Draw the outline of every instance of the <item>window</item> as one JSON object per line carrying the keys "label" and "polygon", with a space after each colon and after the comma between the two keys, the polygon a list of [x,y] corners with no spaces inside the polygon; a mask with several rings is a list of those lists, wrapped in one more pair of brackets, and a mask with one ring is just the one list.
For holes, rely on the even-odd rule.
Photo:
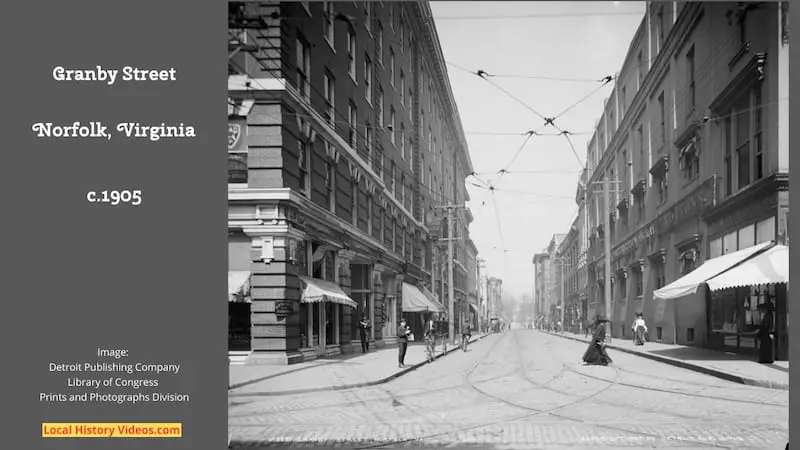
{"label": "window", "polygon": [[721,239],[716,239],[710,242],[710,245],[709,258],[714,258],[722,255],[722,239],[720,238]]}
{"label": "window", "polygon": [[379,155],[378,162],[378,173],[382,175],[383,175],[383,171],[385,166],[385,162],[384,160],[385,158],[383,152],[381,151]]}
{"label": "window", "polygon": [[621,104],[620,120],[624,119],[626,111],[627,102],[626,87],[622,85],[621,94],[621,99],[620,106]]}
{"label": "window", "polygon": [[667,172],[664,172],[658,179],[657,177],[658,183],[658,187],[659,203],[663,203],[667,201],[668,197],[668,184],[667,180],[668,176]]}
{"label": "window", "polygon": [[666,135],[666,114],[665,95],[663,91],[658,98],[659,112],[660,116],[659,118],[660,122],[660,126],[661,140],[660,144],[663,145],[667,142]]}
{"label": "window", "polygon": [[366,99],[369,104],[372,104],[372,83],[371,83],[373,72],[372,62],[369,56],[365,55],[365,70],[364,75],[365,93]]}
{"label": "window", "polygon": [[368,162],[373,160],[373,128],[368,121],[365,126],[365,141],[368,158],[367,157]]}
{"label": "window", "polygon": [[352,79],[356,82],[356,37],[354,31],[349,28],[347,36],[347,48],[349,65],[348,68],[348,72]]}
{"label": "window", "polygon": [[664,33],[665,29],[664,22],[664,9],[663,5],[660,5],[658,10],[656,20],[657,18],[657,42],[656,53],[658,53],[662,47],[664,42]]}
{"label": "window", "polygon": [[366,29],[371,33],[372,27],[372,2],[368,1],[366,2],[365,3],[365,17],[364,21]]}
{"label": "window", "polygon": [[403,51],[405,44],[405,18],[401,9],[400,20],[399,41],[401,52]]}
{"label": "window", "polygon": [[645,159],[645,142],[643,130],[643,125],[639,125],[637,132],[638,143],[639,151],[639,162],[640,166],[644,166],[646,164]]}
{"label": "window", "polygon": [[754,116],[754,136],[753,140],[754,144],[755,160],[755,179],[760,180],[763,176],[763,154],[762,141],[763,115],[762,96],[761,89],[755,89],[754,96],[753,114]]}
{"label": "window", "polygon": [[405,93],[404,95],[405,87],[405,79],[403,70],[401,68],[400,75],[400,87],[399,91],[400,101],[401,105],[405,106]]}
{"label": "window", "polygon": [[351,176],[351,222],[353,226],[358,227],[358,196],[359,192],[357,178]]}
{"label": "window", "polygon": [[638,297],[643,295],[643,281],[644,275],[641,269],[637,268],[635,271],[636,294],[637,298]]}
{"label": "window", "polygon": [[333,2],[323,2],[323,30],[325,38],[329,45],[333,48],[334,46],[334,7]]}
{"label": "window", "polygon": [[618,299],[627,299],[627,282],[625,274],[620,274],[617,279],[617,283]]}
{"label": "window", "polygon": [[395,111],[393,105],[390,109],[390,121],[389,125],[390,129],[389,128],[390,134],[390,139],[392,144],[396,145],[396,139],[395,134],[396,136],[397,131],[395,127],[395,120],[396,116]]}
{"label": "window", "polygon": [[335,121],[335,80],[331,74],[326,69],[324,76],[324,92],[326,103],[326,108],[325,112],[329,124],[333,125]]}
{"label": "window", "polygon": [[394,12],[395,4],[393,3],[389,3],[388,7],[388,11],[390,27],[393,31],[395,28],[395,23]]}
{"label": "window", "polygon": [[[770,217],[770,218],[757,223],[756,226],[756,234],[755,238],[757,244],[773,240],[775,240],[775,217]],[[787,227],[788,230],[788,224]]]}
{"label": "window", "polygon": [[409,116],[411,119],[413,124],[414,120],[413,113],[413,107],[414,105],[413,100],[414,100],[413,96],[413,92],[411,88],[409,88],[408,93],[408,106]]}
{"label": "window", "polygon": [[379,64],[383,64],[384,59],[383,48],[383,28],[382,24],[378,21],[377,28],[376,37],[374,42],[376,49]]}
{"label": "window", "polygon": [[665,264],[664,265],[661,259],[655,264],[656,289],[660,289],[666,285],[666,281]]}
{"label": "window", "polygon": [[662,327],[658,326],[657,328],[656,326],[656,337],[657,341],[661,341],[663,338],[663,331]]}
{"label": "window", "polygon": [[735,116],[735,136],[737,172],[737,188],[741,189],[750,184],[750,135],[750,111],[748,111],[749,99],[745,97],[737,106],[738,111]]}
{"label": "window", "polygon": [[355,106],[351,100],[348,109],[348,124],[349,128],[348,135],[348,140],[350,144],[353,149],[357,149],[357,110]]}
{"label": "window", "polygon": [[408,149],[408,162],[412,172],[414,172],[414,156],[413,141],[411,136],[409,136]]}
{"label": "window", "polygon": [[301,136],[298,139],[298,162],[299,176],[299,191],[303,194],[307,196],[310,194],[309,157],[309,143],[305,137],[300,132]]}
{"label": "window", "polygon": [[679,159],[680,157],[680,166],[683,176],[685,182],[690,182],[696,178],[699,174],[699,139],[693,138],[680,152]]}
{"label": "window", "polygon": [[390,47],[390,74],[389,72],[390,82],[393,87],[394,86],[395,80],[395,54],[393,48]]}
{"label": "window", "polygon": [[395,186],[396,174],[396,166],[394,162],[393,161],[391,166],[390,181],[390,189],[389,189],[392,194],[396,196]]}
{"label": "window", "polygon": [[311,90],[309,79],[311,69],[310,66],[310,53],[308,44],[303,37],[298,37],[296,46],[297,56],[296,66],[297,70],[297,89],[305,100],[310,102]]}
{"label": "window", "polygon": [[725,181],[726,195],[731,195],[737,191],[745,188],[755,181],[763,177],[763,119],[761,86],[759,85],[747,92],[734,104],[725,120],[723,132],[726,145],[724,149]]}
{"label": "window", "polygon": [[686,56],[687,78],[687,97],[686,101],[687,103],[686,110],[687,116],[691,115],[694,111],[696,102],[695,91],[695,47],[692,45]]}
{"label": "window", "polygon": [[330,211],[335,211],[335,194],[334,185],[335,169],[331,161],[327,161],[325,164],[325,183],[327,190],[328,204]]}
{"label": "window", "polygon": [[637,90],[641,90],[644,79],[645,62],[643,60],[643,55],[641,49],[637,56]]}
{"label": "window", "polygon": [[405,175],[401,175],[400,192],[400,202],[405,208],[406,204],[405,202],[406,196],[406,192]]}
{"label": "window", "polygon": [[405,128],[403,124],[401,124],[400,137],[401,155],[402,159],[406,160],[406,147],[405,132]]}

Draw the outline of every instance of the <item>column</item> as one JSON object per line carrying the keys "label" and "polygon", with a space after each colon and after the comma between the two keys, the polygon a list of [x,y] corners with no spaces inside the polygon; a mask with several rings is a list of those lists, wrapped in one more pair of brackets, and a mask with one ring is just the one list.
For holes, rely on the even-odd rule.
{"label": "column", "polygon": [[372,286],[373,308],[371,309],[372,337],[378,345],[382,345],[383,341],[383,329],[385,325],[383,318],[386,314],[387,305],[384,293],[383,277],[388,268],[380,264],[374,264],[372,274]]}
{"label": "column", "polygon": [[[353,352],[351,334],[351,322],[359,319],[354,317],[355,313],[355,309],[348,307],[343,307],[340,309],[339,334],[339,341],[342,354]],[[354,252],[347,250],[337,250],[336,264],[338,276],[338,282],[343,291],[349,296],[351,292],[351,275],[350,264],[355,255]]]}
{"label": "column", "polygon": [[276,232],[261,227],[243,230],[252,237],[251,252],[251,335],[253,351],[246,364],[274,364],[281,365],[301,362],[303,358],[299,350],[301,344],[300,331],[299,301],[301,295],[297,264],[297,243],[304,238],[301,233],[291,230]]}
{"label": "column", "polygon": [[398,322],[392,325],[396,328],[399,322],[402,317],[402,286],[404,279],[404,274],[400,273],[395,276],[396,281],[395,286],[396,291],[395,296],[395,302],[396,322]]}

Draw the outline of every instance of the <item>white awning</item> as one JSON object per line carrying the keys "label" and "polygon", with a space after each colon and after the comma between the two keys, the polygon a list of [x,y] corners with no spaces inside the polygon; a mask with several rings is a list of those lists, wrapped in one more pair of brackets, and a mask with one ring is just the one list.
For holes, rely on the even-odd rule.
{"label": "white awning", "polygon": [[422,287],[420,289],[432,303],[438,307],[441,311],[445,311],[446,309],[444,305],[440,302],[439,302],[434,294],[426,288]]}
{"label": "white awning", "polygon": [[353,308],[357,308],[357,303],[345,294],[338,284],[322,280],[300,276],[299,278],[303,285],[303,289],[301,297],[301,303],[309,303],[328,302],[341,304]]}
{"label": "white awning", "polygon": [[477,314],[479,314],[479,311],[477,306],[471,303],[469,304],[472,310]]}
{"label": "white awning", "polygon": [[655,299],[672,299],[695,293],[700,285],[735,266],[774,244],[770,242],[766,242],[761,244],[721,256],[714,258],[708,260],[691,272],[683,277],[653,292]]}
{"label": "white awning", "polygon": [[787,246],[777,245],[757,255],[737,266],[707,281],[709,288],[713,291],[739,287],[764,285],[778,283],[789,283],[789,250]]}
{"label": "white awning", "polygon": [[403,312],[444,312],[443,306],[431,300],[416,287],[410,284],[403,282],[402,287],[402,308]]}
{"label": "white awning", "polygon": [[251,272],[247,271],[229,271],[228,276],[228,286],[229,302],[240,302],[244,301],[248,303],[250,302],[249,287],[249,283]]}

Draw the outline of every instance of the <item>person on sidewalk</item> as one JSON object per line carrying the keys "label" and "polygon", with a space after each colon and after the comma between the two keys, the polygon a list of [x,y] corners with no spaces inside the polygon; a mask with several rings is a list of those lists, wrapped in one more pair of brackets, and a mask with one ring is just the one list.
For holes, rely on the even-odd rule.
{"label": "person on sidewalk", "polygon": [[369,336],[368,331],[370,327],[370,323],[365,313],[359,323],[359,328],[361,344],[362,348],[362,353],[365,353],[369,351]]}
{"label": "person on sidewalk", "polygon": [[435,356],[435,338],[436,328],[434,318],[432,313],[430,317],[425,324],[424,331],[424,336],[426,347],[426,357],[429,362],[433,361]]}
{"label": "person on sidewalk", "polygon": [[598,318],[594,326],[594,332],[592,340],[583,356],[584,363],[588,365],[607,365],[613,362],[606,351],[605,344],[605,339],[606,335],[605,328],[605,323],[609,321],[604,318]]}
{"label": "person on sidewalk", "polygon": [[647,327],[642,313],[638,311],[634,322],[632,328],[634,335],[634,345],[640,346],[645,344],[646,339]]}
{"label": "person on sidewalk", "polygon": [[405,368],[404,359],[406,354],[408,343],[408,337],[411,333],[410,329],[407,325],[404,317],[400,322],[397,332],[398,340],[398,346],[399,352],[398,356],[399,368]]}
{"label": "person on sidewalk", "polygon": [[773,344],[771,336],[773,325],[773,316],[774,306],[768,298],[767,302],[759,305],[758,309],[763,315],[759,327],[757,336],[759,341],[759,363],[774,363]]}
{"label": "person on sidewalk", "polygon": [[467,351],[467,346],[471,337],[471,326],[468,320],[465,320],[463,326],[461,327],[462,343],[462,347],[463,351]]}
{"label": "person on sidewalk", "polygon": [[593,325],[591,321],[587,318],[585,322],[584,329],[585,334],[585,338],[588,338],[590,333],[591,331],[592,333],[592,327]]}

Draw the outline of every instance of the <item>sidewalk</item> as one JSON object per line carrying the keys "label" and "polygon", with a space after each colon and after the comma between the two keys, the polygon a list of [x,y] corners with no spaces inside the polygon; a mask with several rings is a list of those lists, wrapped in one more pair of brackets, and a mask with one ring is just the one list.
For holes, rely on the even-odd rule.
{"label": "sidewalk", "polygon": [[[398,369],[398,350],[396,345],[373,350],[365,354],[360,352],[329,358],[285,366],[229,366],[229,397],[244,396],[260,396],[283,395],[347,389],[383,384],[418,368],[427,363],[424,342],[409,343],[405,359],[406,368]],[[437,342],[436,358],[443,356],[441,342]],[[472,343],[489,335],[474,335],[470,341]],[[458,346],[448,346],[448,354],[459,351]]]}
{"label": "sidewalk", "polygon": [[[742,384],[785,390],[789,390],[789,361],[779,361],[772,364],[762,364],[751,358],[733,354],[695,347],[648,342],[643,346],[635,346],[631,339],[613,338],[608,348],[632,354]],[[590,339],[581,334],[567,333],[562,334],[548,333],[549,334],[589,344]]]}

